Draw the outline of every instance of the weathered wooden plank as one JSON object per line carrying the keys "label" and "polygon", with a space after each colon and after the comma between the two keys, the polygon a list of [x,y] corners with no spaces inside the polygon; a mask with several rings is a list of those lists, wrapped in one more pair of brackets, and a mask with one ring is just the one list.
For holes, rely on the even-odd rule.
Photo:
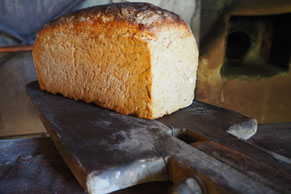
{"label": "weathered wooden plank", "polygon": [[96,106],[92,104],[88,104],[71,100],[58,95],[51,95],[38,89],[38,84],[35,82],[28,87],[28,92],[41,114],[41,118],[58,150],[71,170],[82,186],[90,192],[103,193],[122,189],[134,185],[145,182],[153,181],[168,180],[166,169],[166,165],[163,158],[156,149],[152,143],[152,138],[153,134],[148,133],[148,129],[161,130],[168,134],[169,129],[158,122],[125,116]]}
{"label": "weathered wooden plank", "polygon": [[[189,108],[178,111],[172,114],[159,119],[157,120],[173,129],[185,129],[188,136],[199,136],[196,141],[202,140],[203,141],[207,140],[215,142],[251,158],[265,166],[269,166],[272,170],[267,176],[275,183],[279,183],[275,186],[283,186],[281,188],[290,187],[291,179],[290,175],[291,173],[291,167],[289,162],[283,159],[282,160],[269,152],[265,152],[243,140],[239,140],[232,135],[225,132],[233,126],[243,127],[245,125],[248,130],[255,126],[255,121],[245,116],[228,110],[223,108],[216,108],[210,105],[200,103],[195,101]],[[242,123],[240,126],[233,123]],[[199,108],[196,106],[199,104]],[[251,165],[255,165],[255,163]]]}
{"label": "weathered wooden plank", "polygon": [[[18,194],[22,193],[67,193],[84,194],[86,193],[70,171],[53,144],[53,143],[49,137],[42,137],[40,138],[12,139],[8,140],[0,140],[0,194],[16,193]],[[157,182],[141,184],[133,187],[114,192],[114,194],[167,194],[169,189],[174,184],[169,181],[162,182]]]}
{"label": "weathered wooden plank", "polygon": [[[198,131],[203,137],[203,142],[220,137],[213,135],[217,132],[220,135],[224,134],[228,137],[226,143],[230,141],[239,146],[242,141],[227,132],[234,125],[238,130],[245,129],[254,129],[255,123],[252,119],[234,112],[212,106],[211,107],[199,102],[194,102],[187,114],[176,116],[179,112],[187,111],[187,108],[162,119],[154,120],[147,120],[129,116],[125,116],[93,105],[71,100],[58,95],[52,95],[40,90],[35,81],[27,86],[28,93],[39,112],[44,123],[53,141],[69,167],[80,183],[91,192],[109,192],[147,181],[170,180],[176,183],[192,176],[197,176],[205,183],[207,190],[212,192],[219,191],[223,192],[274,193],[281,190],[264,185],[261,181],[247,175],[243,172],[206,154],[172,135],[181,130],[195,128],[204,129],[206,134],[210,134],[210,138]],[[193,129],[188,133],[192,136]],[[181,125],[176,126],[177,122]]]}
{"label": "weathered wooden plank", "polygon": [[224,146],[212,141],[208,141],[200,144],[192,145],[205,153],[206,153],[228,164],[232,167],[240,171],[245,173],[247,176],[252,177],[258,180],[264,184],[270,186],[270,187],[282,192],[286,191],[291,188],[289,184],[291,181],[289,174],[285,172],[280,169],[275,169],[271,166],[269,166],[265,163],[252,158],[252,157],[236,151],[228,147]]}
{"label": "weathered wooden plank", "polygon": [[256,145],[267,150],[269,150],[281,155],[282,155],[290,159],[291,159],[291,123],[272,123],[268,124],[264,124],[258,125],[258,133],[248,140],[251,144]]}
{"label": "weathered wooden plank", "polygon": [[218,140],[226,138],[229,139],[237,139],[232,136],[242,139],[248,139],[256,133],[257,127],[257,123],[255,119],[250,118],[246,116],[233,111],[194,100],[192,104],[188,107],[180,110],[171,114],[158,119],[157,120],[171,128],[176,129],[186,129],[200,131],[203,135],[208,137],[212,139],[216,139]]}
{"label": "weathered wooden plank", "polygon": [[57,151],[50,138],[46,137],[41,138],[6,140],[0,140],[0,193],[53,193],[74,193],[78,194],[85,193],[83,189],[78,183],[70,171]]}

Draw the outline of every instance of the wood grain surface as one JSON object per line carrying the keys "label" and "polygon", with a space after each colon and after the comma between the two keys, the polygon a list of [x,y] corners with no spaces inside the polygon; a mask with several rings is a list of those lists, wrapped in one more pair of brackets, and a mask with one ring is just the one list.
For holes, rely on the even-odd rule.
{"label": "wood grain surface", "polygon": [[48,136],[41,138],[24,139],[8,140],[0,140],[0,193],[49,193],[84,193],[83,188],[78,183],[70,171],[57,151],[53,143]]}
{"label": "wood grain surface", "polygon": [[[268,152],[263,151],[239,138],[243,131],[255,131],[256,127],[255,120],[229,110],[194,101],[192,105],[175,113],[157,120],[149,120],[141,119],[131,116],[125,116],[99,107],[94,105],[68,99],[58,95],[52,95],[40,90],[37,82],[33,82],[27,86],[27,91],[40,115],[43,122],[59,152],[72,172],[83,187],[92,193],[105,193],[123,189],[141,183],[153,181],[169,180],[177,184],[190,178],[194,177],[201,190],[213,193],[221,192],[226,193],[270,193],[285,192],[291,189],[291,183],[289,175],[291,171],[290,166],[286,165],[286,161],[276,158]],[[239,133],[234,133],[237,137],[229,133],[230,129]]]}
{"label": "wood grain surface", "polygon": [[[16,194],[27,193],[40,193],[44,194],[49,193],[69,193],[84,194],[85,192],[68,168],[49,137],[43,137],[39,138],[16,139],[4,140],[0,140],[0,187],[0,193],[5,194],[18,193]],[[113,194],[166,194],[173,184],[169,181],[162,182],[155,182],[142,184],[115,192]]]}
{"label": "wood grain surface", "polygon": [[247,141],[251,143],[251,144],[256,145],[267,150],[269,150],[276,153],[284,156],[291,159],[291,123],[289,122],[287,123],[276,123],[264,124],[258,125],[258,131],[252,138]]}

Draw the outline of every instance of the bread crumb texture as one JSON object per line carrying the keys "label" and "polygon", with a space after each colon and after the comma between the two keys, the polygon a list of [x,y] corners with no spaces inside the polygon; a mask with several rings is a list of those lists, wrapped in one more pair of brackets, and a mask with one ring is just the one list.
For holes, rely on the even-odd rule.
{"label": "bread crumb texture", "polygon": [[147,3],[116,3],[89,8],[61,17],[54,21],[44,25],[38,34],[33,49],[33,57],[38,79],[41,89],[54,94],[58,93],[75,100],[81,100],[89,103],[93,102],[98,105],[126,115],[135,115],[141,118],[154,119],[173,112],[190,104],[194,97],[198,59],[198,52],[196,42],[188,25],[176,14]]}

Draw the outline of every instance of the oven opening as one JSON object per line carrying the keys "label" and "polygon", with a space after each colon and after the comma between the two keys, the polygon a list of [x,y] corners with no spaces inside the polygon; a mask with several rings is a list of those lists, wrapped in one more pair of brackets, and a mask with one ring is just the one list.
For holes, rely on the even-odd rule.
{"label": "oven opening", "polygon": [[264,77],[286,72],[289,70],[290,63],[291,43],[291,28],[287,25],[291,20],[291,14],[281,14],[279,15],[257,16],[232,16],[229,21],[229,25],[226,44],[224,63],[221,72],[222,76],[230,78],[241,76],[256,77]]}

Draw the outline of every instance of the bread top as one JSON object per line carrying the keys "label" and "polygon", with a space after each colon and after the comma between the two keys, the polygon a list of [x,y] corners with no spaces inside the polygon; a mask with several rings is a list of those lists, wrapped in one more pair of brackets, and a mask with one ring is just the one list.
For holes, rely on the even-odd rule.
{"label": "bread top", "polygon": [[44,25],[42,29],[43,30],[50,28],[56,28],[60,26],[71,24],[78,24],[83,22],[87,22],[91,24],[105,24],[117,22],[136,27],[138,31],[149,32],[154,33],[158,32],[161,26],[170,26],[168,25],[182,26],[186,27],[185,29],[191,33],[189,26],[186,24],[180,16],[174,13],[151,4],[147,3],[127,2],[122,3],[115,3],[97,6],[88,8],[70,13]]}

